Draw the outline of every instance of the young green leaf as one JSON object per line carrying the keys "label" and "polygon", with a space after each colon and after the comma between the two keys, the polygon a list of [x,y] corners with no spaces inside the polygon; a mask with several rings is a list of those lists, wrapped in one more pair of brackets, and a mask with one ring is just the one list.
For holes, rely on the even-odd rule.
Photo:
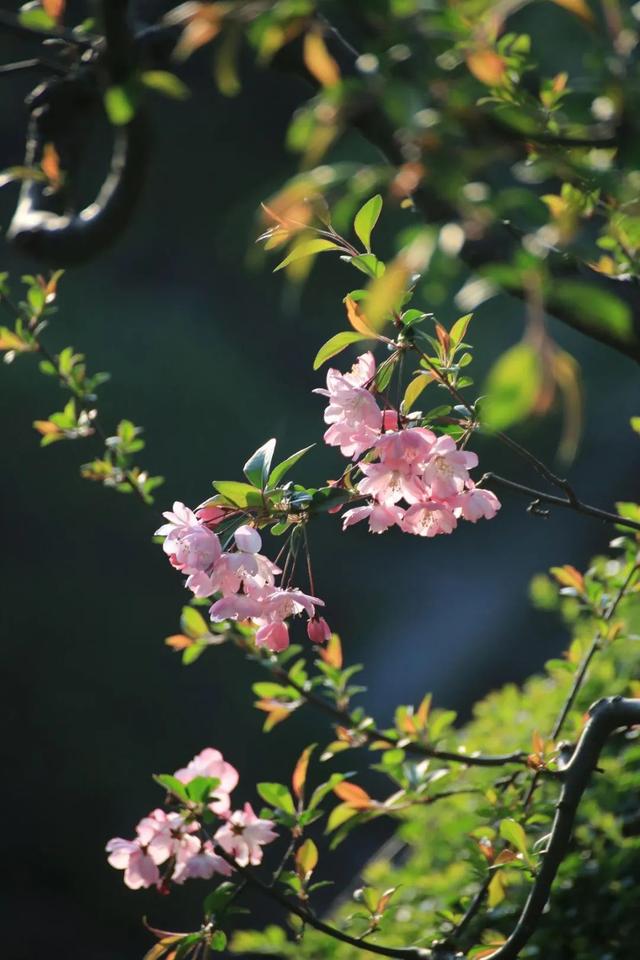
{"label": "young green leaf", "polygon": [[257,783],[257,792],[264,801],[275,808],[291,814],[295,814],[295,808],[293,799],[289,790],[283,784],[268,782]]}
{"label": "young green leaf", "polygon": [[296,463],[310,450],[316,445],[312,444],[293,454],[275,466],[271,471],[268,478],[267,485],[268,489],[276,488],[283,478]]}
{"label": "young green leaf", "polygon": [[293,247],[285,258],[274,268],[274,272],[277,272],[290,264],[302,258],[315,255],[321,252],[330,250],[341,249],[336,243],[327,239],[315,238],[316,239],[307,240],[300,242]]}
{"label": "young green leaf", "polygon": [[367,339],[366,336],[360,333],[349,331],[345,331],[335,335],[322,346],[318,352],[314,360],[313,369],[317,370],[327,361],[341,352],[348,346],[354,343]]}
{"label": "young green leaf", "polygon": [[243,472],[252,485],[261,489],[265,489],[271,466],[271,464],[276,445],[276,440],[272,438],[259,448],[249,459],[245,464],[243,468]]}
{"label": "young green leaf", "polygon": [[369,253],[370,248],[371,235],[380,215],[382,209],[383,203],[381,195],[377,194],[369,199],[360,209],[356,215],[354,222],[354,231]]}

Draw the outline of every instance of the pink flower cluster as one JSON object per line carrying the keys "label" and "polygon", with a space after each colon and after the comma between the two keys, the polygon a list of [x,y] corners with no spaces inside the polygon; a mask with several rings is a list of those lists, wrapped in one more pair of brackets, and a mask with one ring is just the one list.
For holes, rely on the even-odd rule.
{"label": "pink flower cluster", "polygon": [[376,368],[374,356],[370,352],[362,354],[347,375],[331,368],[327,375],[327,389],[314,391],[330,398],[323,418],[330,425],[323,438],[328,444],[338,446],[344,455],[354,460],[368,453],[357,465],[364,477],[357,483],[357,492],[368,499],[366,504],[346,511],[343,517],[344,528],[367,518],[371,532],[381,533],[395,524],[408,533],[428,537],[453,532],[460,518],[475,522],[481,518],[492,519],[500,508],[500,502],[491,491],[476,487],[467,472],[478,465],[477,454],[460,450],[449,435],[437,437],[431,430],[416,425],[399,429],[396,411],[382,412],[368,387],[374,380]]}
{"label": "pink flower cluster", "polygon": [[106,845],[110,866],[124,870],[124,882],[131,890],[155,886],[163,892],[170,881],[179,884],[194,878],[209,879],[215,874],[229,876],[234,870],[216,851],[216,845],[231,856],[240,867],[260,864],[263,854],[262,847],[276,838],[273,821],[258,818],[248,802],[242,810],[231,811],[230,794],[238,783],[238,773],[232,765],[225,761],[219,751],[207,747],[186,766],[173,775],[185,785],[197,777],[214,777],[219,780],[214,799],[207,806],[223,820],[211,840],[197,835],[202,833],[202,825],[190,815],[156,809],[138,823],[135,839],[112,838]]}
{"label": "pink flower cluster", "polygon": [[316,607],[324,605],[323,601],[296,588],[283,588],[275,583],[281,570],[261,552],[262,539],[255,527],[245,524],[235,530],[232,549],[222,551],[219,538],[214,529],[227,514],[218,507],[205,507],[195,513],[180,502],[175,502],[172,511],[163,514],[168,521],[155,532],[165,537],[163,548],[173,566],[187,576],[186,585],[198,598],[218,596],[210,609],[211,621],[251,621],[257,629],[255,637],[256,645],[278,653],[289,646],[289,631],[287,619],[305,613],[308,619],[307,632],[313,642],[320,643],[328,639],[330,632],[327,622],[316,614]]}

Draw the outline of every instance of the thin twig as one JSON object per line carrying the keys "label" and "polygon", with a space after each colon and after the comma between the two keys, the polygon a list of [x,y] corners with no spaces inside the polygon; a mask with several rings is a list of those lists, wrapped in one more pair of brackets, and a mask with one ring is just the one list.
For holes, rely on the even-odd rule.
{"label": "thin twig", "polygon": [[574,499],[564,498],[543,492],[525,485],[500,476],[492,472],[484,473],[481,481],[489,481],[529,497],[534,501],[538,501],[546,503],[599,519],[605,522],[640,531],[640,522],[632,520],[587,504],[580,500],[574,495]]}
{"label": "thin twig", "polygon": [[[524,751],[501,755],[465,754],[436,749],[415,741],[402,742],[402,747],[407,753],[471,766],[489,767],[502,766],[512,763],[525,763],[527,756]],[[317,695],[291,679],[287,671],[280,667],[271,665],[268,661],[262,660],[262,662],[272,674],[284,684],[294,689],[307,703],[328,715],[340,725],[349,728],[357,726],[350,713],[335,706],[324,698]],[[398,741],[374,726],[358,729],[357,733],[370,742],[381,741],[388,743],[390,747],[399,746]]]}

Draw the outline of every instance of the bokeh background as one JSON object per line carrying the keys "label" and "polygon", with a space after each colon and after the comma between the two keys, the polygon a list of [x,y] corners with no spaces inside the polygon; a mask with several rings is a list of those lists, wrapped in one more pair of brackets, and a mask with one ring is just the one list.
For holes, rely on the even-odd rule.
{"label": "bokeh background", "polygon": [[[113,835],[130,835],[138,818],[162,798],[149,775],[175,769],[206,745],[217,746],[242,772],[238,799],[253,799],[255,781],[287,778],[300,748],[327,733],[321,720],[304,711],[263,740],[262,715],[249,707],[255,671],[225,646],[184,669],[162,640],[177,630],[184,589],[151,537],[162,511],[176,498],[195,505],[209,494],[211,480],[239,478],[243,461],[269,436],[276,436],[283,456],[321,437],[323,401],[310,391],[322,381],[310,366],[318,346],[345,325],[340,300],[353,281],[339,260],[321,259],[303,290],[293,291],[250,253],[257,230],[256,209],[297,167],[282,145],[289,116],[308,94],[302,83],[245,66],[242,95],[230,101],[217,94],[204,53],[185,72],[194,94],[186,104],[153,101],[154,149],[145,195],[125,236],[98,260],[65,276],[56,317],[45,337],[52,351],[70,344],[87,355],[90,370],[110,370],[113,380],[101,390],[101,418],[111,428],[124,416],[145,427],[144,466],[167,477],[153,510],[79,479],[78,466],[98,451],[91,440],[40,450],[31,423],[59,408],[63,395],[28,356],[0,369],[2,557],[1,601],[4,800],[7,805],[2,840],[7,918],[3,925],[3,951],[14,960],[48,956],[135,960],[151,945],[140,916],[162,925],[197,923],[203,885],[193,884],[167,902],[152,892],[132,894],[104,860],[103,845]],[[611,539],[610,529],[567,512],[546,520],[526,514],[524,501],[505,495],[503,511],[490,526],[466,524],[452,536],[429,542],[392,533],[379,540],[358,527],[342,536],[336,517],[319,525],[312,542],[318,587],[351,661],[365,660],[366,703],[384,725],[398,702],[413,703],[431,689],[438,705],[456,708],[463,720],[475,699],[497,685],[521,679],[563,648],[563,631],[526,601],[530,577],[557,562],[582,566]],[[552,334],[583,366],[587,429],[570,477],[583,498],[603,506],[637,496],[639,451],[627,423],[637,411],[637,375],[631,363],[551,321]],[[503,296],[479,307],[472,328],[479,380],[497,354],[520,338],[524,321],[522,304]],[[2,77],[0,89],[0,167],[21,163],[26,115],[22,101],[32,82]],[[335,863],[345,885],[386,835],[378,825],[346,842]],[[557,415],[516,430],[516,438],[552,462],[560,433]],[[495,443],[484,441],[478,447],[483,466],[525,481],[535,479]],[[302,481],[337,475],[340,454],[319,446],[299,467]],[[0,238],[0,267],[17,279],[38,265],[15,257]],[[30,55],[31,47],[0,35],[0,63]],[[369,146],[352,134],[338,147],[341,155],[371,160]],[[0,191],[0,225],[6,230],[16,199],[15,186]],[[101,170],[108,142],[98,136],[90,164]],[[444,323],[458,315],[452,303],[437,310]],[[171,4],[141,3],[152,15]]]}

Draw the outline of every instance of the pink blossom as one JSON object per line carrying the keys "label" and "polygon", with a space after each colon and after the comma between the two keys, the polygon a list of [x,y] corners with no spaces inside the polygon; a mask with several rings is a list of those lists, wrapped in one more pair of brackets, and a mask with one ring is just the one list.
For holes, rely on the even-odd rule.
{"label": "pink blossom", "polygon": [[196,508],[195,515],[201,523],[205,523],[211,526],[217,526],[227,515],[229,511],[220,507],[213,505]]}
{"label": "pink blossom", "polygon": [[224,825],[219,828],[214,836],[214,841],[224,850],[235,859],[240,868],[250,864],[257,865],[261,862],[263,857],[262,846],[274,840],[278,836],[273,829],[274,823],[269,820],[258,818],[249,803],[245,803],[243,811],[235,811],[229,816]]}
{"label": "pink blossom", "polygon": [[226,620],[243,621],[261,616],[263,612],[263,604],[258,600],[242,594],[235,594],[218,599],[211,607],[209,613],[212,621],[219,622]]}
{"label": "pink blossom", "polygon": [[177,864],[172,876],[173,881],[179,884],[183,883],[188,879],[210,879],[215,874],[229,877],[233,872],[233,868],[221,857],[215,853],[212,841],[206,840],[199,851],[189,858]]}
{"label": "pink blossom", "polygon": [[373,533],[382,533],[395,524],[400,525],[404,515],[404,510],[394,505],[379,504],[375,503],[351,509],[343,514],[343,530],[352,525],[365,519],[369,519],[369,530]]}
{"label": "pink blossom", "polygon": [[403,531],[425,537],[432,537],[443,533],[450,534],[457,525],[456,517],[450,508],[445,504],[432,501],[428,501],[415,504],[408,509],[401,524]]}
{"label": "pink blossom", "polygon": [[209,806],[212,811],[219,814],[225,813],[230,807],[230,793],[236,788],[239,778],[238,771],[229,763],[225,761],[220,751],[210,747],[204,749],[191,760],[186,766],[175,771],[174,776],[183,783],[187,784],[196,777],[206,777],[215,778],[220,781],[214,792],[216,798]]}
{"label": "pink blossom", "polygon": [[289,645],[289,633],[287,624],[281,621],[263,624],[257,631],[255,637],[256,647],[265,647],[273,652],[280,652],[286,649]]}
{"label": "pink blossom", "polygon": [[255,528],[248,525],[243,525],[238,527],[234,534],[235,543],[238,550],[246,553],[255,554],[260,551],[262,544],[262,540],[260,534]]}
{"label": "pink blossom", "polygon": [[479,488],[469,481],[467,490],[458,496],[455,501],[457,510],[463,518],[474,523],[481,518],[492,519],[502,505],[494,493],[483,488]]}
{"label": "pink blossom", "polygon": [[382,461],[399,469],[426,464],[432,452],[436,438],[432,432],[424,428],[414,428],[387,433],[382,436],[376,445],[376,449]]}
{"label": "pink blossom", "polygon": [[271,621],[284,620],[290,617],[306,612],[311,619],[315,614],[315,605],[324,606],[324,602],[318,598],[306,594],[300,590],[294,588],[286,589],[278,588],[265,596],[264,601],[265,606],[262,616],[267,616]]}
{"label": "pink blossom", "polygon": [[196,822],[187,823],[181,815],[175,812],[167,813],[161,809],[156,809],[138,823],[136,830],[139,841],[153,861],[159,866],[171,857],[177,857],[183,849],[194,852],[195,846],[192,840],[196,839],[199,849],[199,841],[195,838],[189,838],[189,834],[196,832],[200,828]]}
{"label": "pink blossom", "polygon": [[398,412],[394,409],[387,409],[383,411],[382,426],[383,432],[390,431],[398,431]]}
{"label": "pink blossom", "polygon": [[400,459],[393,459],[393,466],[385,461],[376,463],[360,463],[360,470],[365,474],[365,478],[358,483],[357,487],[359,492],[365,495],[374,497],[379,503],[387,506],[397,503],[400,499],[404,499],[409,503],[415,503],[425,498],[427,491],[419,476],[414,473],[410,464]]}
{"label": "pink blossom", "polygon": [[458,450],[453,439],[448,436],[441,436],[433,446],[430,458],[424,469],[423,477],[426,484],[430,485],[433,498],[445,500],[461,492],[469,478],[468,470],[478,465],[478,459],[477,454]]}
{"label": "pink blossom", "polygon": [[312,643],[318,644],[322,644],[328,641],[331,635],[331,630],[326,620],[322,617],[316,616],[308,620],[307,627],[307,634]]}
{"label": "pink blossom", "polygon": [[[159,536],[170,537],[176,537],[183,536],[200,526],[198,519],[194,513],[181,502],[177,501],[173,505],[173,510],[169,511],[163,512],[163,516],[167,519],[168,523],[164,524],[155,531],[155,535]],[[171,552],[167,550],[164,552]]]}
{"label": "pink blossom", "polygon": [[185,582],[186,587],[198,598],[206,598],[211,596],[216,590],[215,583],[213,575],[209,575],[204,571],[199,571],[189,575]]}
{"label": "pink blossom", "polygon": [[115,868],[124,870],[124,883],[131,889],[147,888],[156,884],[160,876],[158,867],[152,858],[143,848],[139,840],[130,841],[122,838],[112,838],[106,845],[109,864]]}
{"label": "pink blossom", "polygon": [[350,372],[345,375],[334,369],[329,370],[327,376],[327,389],[318,388],[315,392],[328,397],[329,403],[324,412],[324,420],[330,426],[323,437],[328,445],[339,446],[343,456],[355,459],[373,445],[380,434],[382,427],[382,413],[372,394],[362,385],[369,382],[375,374],[375,360],[370,352],[361,356]]}

